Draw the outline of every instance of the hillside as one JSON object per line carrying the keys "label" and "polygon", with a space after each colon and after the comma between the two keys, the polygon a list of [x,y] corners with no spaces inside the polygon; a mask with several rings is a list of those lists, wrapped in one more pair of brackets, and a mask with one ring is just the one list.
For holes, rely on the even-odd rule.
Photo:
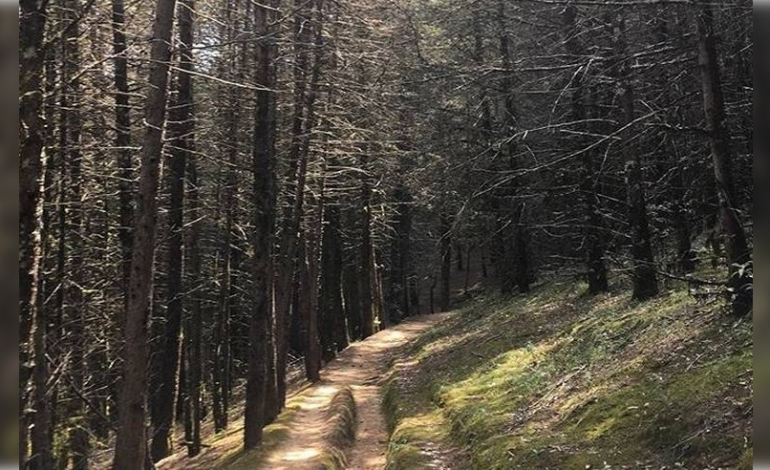
{"label": "hillside", "polygon": [[388,454],[388,469],[444,468],[431,466],[438,461],[453,462],[449,468],[495,469],[682,468],[752,468],[753,339],[751,321],[727,318],[716,305],[699,304],[684,291],[673,291],[644,304],[635,303],[626,293],[611,293],[591,298],[584,295],[585,286],[570,284],[540,288],[532,295],[508,300],[483,298],[469,303],[445,324],[429,332],[412,347],[411,361],[398,364],[388,387],[385,406],[391,433]]}
{"label": "hillside", "polygon": [[3,352],[0,427],[0,467],[10,458],[24,470],[316,470],[320,467],[357,470],[718,469],[748,468],[753,456],[754,179],[754,8],[750,0],[18,0],[18,240],[17,308],[18,352]]}

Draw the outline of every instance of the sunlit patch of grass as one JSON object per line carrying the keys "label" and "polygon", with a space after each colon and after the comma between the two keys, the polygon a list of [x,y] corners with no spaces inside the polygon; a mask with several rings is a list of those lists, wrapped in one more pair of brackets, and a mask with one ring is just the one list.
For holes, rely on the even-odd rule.
{"label": "sunlit patch of grass", "polygon": [[734,324],[720,315],[718,306],[699,307],[684,289],[671,291],[645,303],[635,302],[627,292],[610,293],[592,297],[585,294],[585,285],[546,286],[530,296],[507,299],[484,299],[467,307],[450,322],[425,335],[415,348],[417,361],[408,393],[404,394],[401,386],[388,398],[394,433],[389,456],[408,461],[418,459],[421,440],[448,440],[471,451],[469,468],[499,469],[562,468],[602,468],[605,464],[631,468],[680,464],[700,469],[713,465],[736,469],[750,451],[751,433],[751,385],[744,385],[753,368],[751,322]]}

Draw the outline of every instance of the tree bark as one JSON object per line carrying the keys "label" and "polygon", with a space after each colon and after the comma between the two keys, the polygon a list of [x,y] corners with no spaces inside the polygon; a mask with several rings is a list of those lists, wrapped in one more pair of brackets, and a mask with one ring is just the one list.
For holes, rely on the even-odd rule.
{"label": "tree bark", "polygon": [[[71,359],[70,377],[72,386],[81,393],[84,400],[89,396],[85,388],[88,373],[86,358],[86,300],[84,294],[84,250],[83,241],[85,237],[83,224],[84,216],[84,208],[82,198],[82,189],[83,185],[81,139],[82,132],[80,72],[81,58],[79,43],[80,35],[79,18],[81,11],[79,0],[68,0],[65,18],[70,24],[65,35],[63,45],[63,96],[66,106],[63,111],[63,118],[66,123],[66,145],[63,149],[68,171],[68,183],[66,187],[67,215],[67,231],[72,235],[68,245],[70,254],[67,279],[64,285],[64,294],[69,308],[65,310],[66,327]],[[90,445],[89,432],[83,400],[74,400],[67,412],[74,425],[69,436],[69,454],[72,469],[86,469],[89,464]]]}
{"label": "tree bark", "polygon": [[732,313],[739,316],[747,315],[753,311],[753,277],[752,254],[735,205],[736,193],[732,172],[733,151],[730,133],[726,125],[724,101],[714,33],[713,16],[711,9],[704,1],[702,4],[697,18],[699,42],[699,62],[702,80],[704,109],[711,148],[714,174],[719,204],[721,223],[725,235],[729,270],[728,284],[731,290]]}
{"label": "tree bark", "polygon": [[257,447],[262,441],[262,429],[266,419],[266,397],[268,376],[269,342],[267,337],[270,331],[273,302],[273,271],[271,259],[272,251],[272,229],[274,225],[276,192],[274,172],[275,162],[275,117],[270,88],[274,86],[273,61],[274,46],[267,34],[273,30],[270,25],[275,16],[270,9],[278,6],[274,0],[270,5],[256,5],[255,10],[255,30],[262,39],[256,44],[255,69],[255,82],[264,89],[256,91],[256,100],[252,160],[254,177],[253,196],[255,204],[254,215],[254,228],[251,240],[254,253],[253,270],[254,309],[249,326],[249,361],[246,393],[244,447],[250,449]]}
{"label": "tree bark", "polygon": [[360,295],[359,272],[359,265],[357,261],[358,256],[351,254],[350,259],[345,261],[345,266],[343,270],[343,282],[344,286],[343,290],[346,319],[347,321],[348,335],[351,341],[361,339],[362,314]]}
{"label": "tree bark", "polygon": [[371,235],[371,221],[372,217],[371,210],[372,189],[367,167],[368,155],[364,153],[360,158],[361,168],[364,173],[362,177],[361,202],[360,214],[361,218],[361,239],[359,275],[359,284],[361,316],[361,340],[370,336],[375,333],[374,318],[374,304],[375,280],[374,253]]}
{"label": "tree bark", "polygon": [[[513,274],[508,283],[516,285],[521,293],[529,292],[530,268],[528,258],[527,235],[527,228],[525,224],[523,203],[516,200],[519,192],[512,181],[505,184],[505,195],[508,200],[504,202],[505,212],[512,230],[511,236],[505,235],[504,258],[507,262],[506,270],[511,270]],[[504,112],[504,130],[507,143],[504,147],[505,156],[508,163],[508,170],[513,172],[518,166],[516,160],[517,144],[514,138],[517,126],[516,109],[513,93],[514,82],[511,74],[513,69],[511,60],[510,41],[505,22],[506,14],[506,9],[504,1],[498,1],[498,16],[500,40],[499,48],[500,58],[503,65],[507,72],[502,81],[502,85]]]}
{"label": "tree bark", "polygon": [[138,462],[144,462],[147,457],[145,423],[147,392],[148,346],[147,316],[152,285],[154,250],[157,220],[157,192],[159,180],[159,166],[163,144],[162,140],[166,114],[166,104],[175,0],[157,0],[150,55],[149,89],[145,106],[145,134],[140,154],[141,170],[137,200],[128,302],[126,310],[125,345],[125,366],[123,386],[120,399],[119,418],[113,466],[114,470],[135,470]]}
{"label": "tree bark", "polygon": [[155,354],[158,383],[153,387],[152,422],[154,432],[151,445],[152,461],[158,462],[172,452],[171,435],[173,428],[174,406],[180,350],[179,340],[181,331],[183,311],[183,248],[184,202],[186,166],[189,150],[188,139],[194,129],[192,111],[192,83],[193,59],[192,55],[193,37],[193,21],[191,0],[181,0],[177,14],[179,49],[179,73],[176,86],[176,100],[169,114],[169,131],[171,142],[169,167],[170,171],[170,198],[169,219],[167,315],[159,354]]}
{"label": "tree bark", "polygon": [[19,305],[19,450],[19,464],[24,467],[27,455],[27,420],[25,414],[27,399],[27,386],[32,370],[30,362],[30,336],[33,319],[37,315],[35,302],[38,277],[40,240],[38,230],[40,186],[44,163],[42,156],[44,141],[44,122],[42,114],[43,95],[42,84],[43,68],[45,55],[42,47],[46,23],[46,9],[48,2],[44,0],[20,0],[19,5]]}
{"label": "tree bark", "polygon": [[[632,259],[633,297],[638,300],[645,300],[657,295],[659,290],[650,232],[644,183],[644,175],[636,152],[629,140],[629,129],[624,129],[625,142],[622,142],[625,168],[628,214],[632,243],[631,249]],[[620,87],[621,128],[630,127],[634,121],[635,111],[633,88],[630,79],[630,70],[627,58],[628,53],[625,35],[625,19],[618,15],[613,26],[615,55],[613,67]]]}
{"label": "tree bark", "polygon": [[[56,332],[52,315],[56,311],[45,306],[45,300],[55,288],[57,279],[50,280],[39,276],[35,299],[35,315],[32,333],[34,359],[32,404],[34,411],[33,427],[31,433],[31,453],[33,457],[27,464],[32,470],[45,470],[54,466],[53,447],[53,412],[56,407],[55,393],[49,387],[55,389],[55,385],[49,384],[50,371],[48,359],[50,340],[58,341],[58,336],[50,335],[49,330]],[[55,177],[54,172],[55,153],[52,149],[54,140],[55,123],[54,114],[57,96],[56,87],[58,61],[54,47],[46,50],[45,81],[46,98],[45,107],[45,133],[46,161],[42,186],[43,208],[41,219],[40,269],[45,272],[45,265],[50,249],[52,211],[50,205],[54,198],[53,189]]]}
{"label": "tree bark", "polygon": [[[589,293],[594,295],[608,290],[607,270],[604,259],[604,245],[601,239],[602,220],[598,211],[599,197],[597,189],[597,181],[599,177],[595,173],[593,152],[585,149],[581,154],[578,175],[579,181],[578,185],[582,198],[584,214],[584,226],[583,230],[584,240],[584,256],[586,264]],[[578,38],[579,32],[576,22],[578,11],[577,7],[569,4],[562,13],[562,20],[564,28],[566,52],[575,58],[581,58],[587,55],[584,47]],[[572,107],[571,120],[584,127],[582,123],[587,117],[585,98],[584,81],[585,69],[575,75],[572,86]],[[575,139],[581,148],[587,147],[590,143],[583,137]],[[583,132],[590,132],[589,128]]]}
{"label": "tree bark", "polygon": [[128,298],[128,290],[130,275],[133,215],[133,171],[131,139],[130,94],[128,78],[128,66],[124,3],[123,0],[112,0],[112,22],[114,66],[115,108],[115,145],[117,152],[119,213],[118,218],[118,236],[121,252],[121,284],[123,291],[123,307],[115,317],[113,326],[117,344],[113,347],[117,360],[110,370],[110,396],[113,404],[117,404],[120,385],[122,378],[123,345],[122,338],[124,334],[125,314]]}
{"label": "tree bark", "polygon": [[[133,217],[132,196],[132,188],[133,170],[132,165],[131,142],[130,95],[128,79],[127,48],[125,28],[124,0],[112,0],[112,22],[114,65],[115,109],[115,127],[116,131],[115,144],[118,154],[119,227],[118,236],[121,248],[123,285],[128,286],[130,274],[131,252],[132,239],[131,234],[131,229]],[[128,295],[124,291],[124,304]]]}
{"label": "tree bark", "polygon": [[343,294],[342,289],[344,261],[343,257],[341,233],[341,217],[339,205],[332,204],[324,209],[324,227],[322,241],[321,312],[321,340],[324,360],[329,361],[340,351],[348,346],[348,332],[346,326],[345,311],[343,307]]}
{"label": "tree bark", "polygon": [[[670,218],[674,233],[675,243],[675,256],[676,268],[679,273],[690,274],[696,269],[697,255],[692,248],[692,233],[688,213],[684,179],[685,161],[681,156],[676,140],[669,137],[667,147],[670,154],[670,167],[671,175],[669,184],[673,201]],[[661,42],[670,41],[674,38],[669,29],[669,19],[665,14],[665,9],[659,9],[656,28],[658,37]],[[671,102],[672,98],[668,84],[671,78],[665,70],[661,75],[661,85],[665,102]],[[680,107],[676,113],[681,123],[682,111]]]}
{"label": "tree bark", "polygon": [[299,239],[301,235],[301,222],[304,214],[305,194],[311,139],[316,120],[315,105],[318,92],[323,48],[316,47],[314,64],[312,70],[308,89],[308,76],[309,62],[307,45],[312,37],[312,32],[316,30],[316,37],[320,39],[322,32],[321,12],[322,1],[316,0],[315,7],[319,14],[318,20],[312,21],[306,11],[303,0],[295,0],[295,41],[294,111],[290,160],[292,167],[296,167],[296,172],[287,184],[289,188],[288,207],[283,226],[283,238],[276,295],[276,383],[278,412],[283,408],[286,397],[286,373],[288,350],[288,332],[291,325],[290,309],[297,264]]}
{"label": "tree bark", "polygon": [[301,240],[301,254],[299,299],[298,306],[302,315],[305,370],[307,379],[312,382],[320,381],[321,355],[321,344],[319,340],[318,303],[318,244],[316,234],[309,234],[309,240]]}
{"label": "tree bark", "polygon": [[[202,308],[200,294],[195,294],[191,300],[191,311],[185,336],[188,352],[186,356],[188,360],[188,395],[189,405],[186,409],[189,415],[186,420],[190,423],[190,428],[188,442],[188,456],[192,457],[199,454],[201,450],[201,425],[202,417],[201,386],[203,378],[202,329],[203,329]],[[189,284],[195,290],[201,281],[200,230],[200,214],[201,210],[200,193],[197,164],[194,153],[189,153],[187,165],[188,171],[189,205],[189,217],[192,222],[189,231],[188,251],[189,255]],[[189,151],[194,149],[194,137],[191,131],[188,135]],[[193,0],[184,0],[188,3],[191,14],[194,9]],[[194,120],[190,123],[194,126]]]}
{"label": "tree bark", "polygon": [[[399,181],[392,197],[397,205],[397,212],[395,224],[396,233],[392,244],[391,300],[394,304],[394,314],[391,319],[396,323],[409,316],[411,310],[408,279],[412,275],[411,252],[411,239],[412,221],[411,206],[413,198],[403,181]],[[401,169],[402,177],[406,172],[406,168]]]}
{"label": "tree bark", "polygon": [[441,267],[440,286],[439,309],[443,312],[449,311],[451,298],[451,285],[450,287],[452,259],[451,255],[452,237],[452,223],[450,217],[443,213],[440,218],[440,249]]}

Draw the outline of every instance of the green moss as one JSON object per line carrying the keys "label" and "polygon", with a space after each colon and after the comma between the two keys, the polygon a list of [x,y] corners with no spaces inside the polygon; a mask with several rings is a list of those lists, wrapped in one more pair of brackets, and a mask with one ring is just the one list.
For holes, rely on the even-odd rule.
{"label": "green moss", "polygon": [[431,462],[428,447],[447,447],[450,443],[450,424],[436,403],[432,402],[430,389],[425,387],[430,383],[420,378],[412,378],[418,383],[411,383],[407,386],[394,379],[389,381],[384,389],[383,408],[390,437],[387,452],[387,470],[410,470],[420,468],[428,468]]}
{"label": "green moss", "polygon": [[688,464],[700,469],[715,462],[731,469],[747,458],[741,428],[730,421],[728,409],[722,422],[714,418],[740,380],[753,368],[751,326],[724,327],[717,308],[698,310],[686,290],[672,291],[644,304],[632,301],[626,292],[588,297],[581,285],[543,288],[532,296],[507,300],[483,299],[467,307],[450,322],[424,335],[413,351],[418,360],[410,391],[398,386],[395,379],[387,389],[385,407],[392,436],[389,450],[390,468],[422,468],[420,441],[447,440],[471,450],[470,468],[500,469],[531,468],[602,468],[605,464],[631,467]]}

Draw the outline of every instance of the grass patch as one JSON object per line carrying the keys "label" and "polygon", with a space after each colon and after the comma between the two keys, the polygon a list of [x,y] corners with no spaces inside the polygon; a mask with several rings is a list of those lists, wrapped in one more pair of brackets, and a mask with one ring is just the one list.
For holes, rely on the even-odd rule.
{"label": "grass patch", "polygon": [[751,454],[753,344],[751,320],[737,322],[722,315],[718,306],[697,304],[685,290],[674,290],[643,304],[633,301],[627,293],[611,293],[589,298],[580,284],[542,287],[530,296],[511,299],[481,299],[461,311],[450,321],[420,337],[413,350],[414,363],[397,371],[387,390],[385,406],[392,435],[389,450],[389,469],[424,467],[424,442],[441,442],[468,450],[469,460],[465,468],[503,469],[560,468],[655,468],[683,466],[687,468],[740,468]]}
{"label": "grass patch", "polygon": [[[387,470],[410,470],[420,468],[428,468],[436,460],[451,460],[455,465],[464,458],[464,454],[453,448],[450,435],[450,423],[438,407],[430,401],[430,395],[415,382],[419,378],[407,376],[403,373],[395,374],[385,387],[383,408],[390,437],[387,452]],[[406,370],[407,364],[396,365],[396,370]]]}

